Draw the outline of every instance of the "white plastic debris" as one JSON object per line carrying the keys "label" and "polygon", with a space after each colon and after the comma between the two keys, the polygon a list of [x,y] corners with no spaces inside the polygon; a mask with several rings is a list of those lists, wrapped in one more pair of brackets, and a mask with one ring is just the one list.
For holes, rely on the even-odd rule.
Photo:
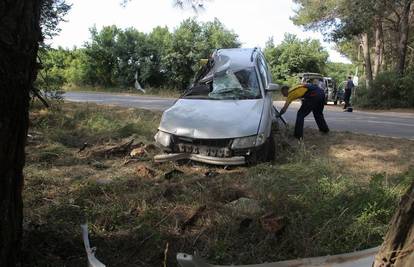
{"label": "white plastic debris", "polygon": [[142,87],[138,81],[138,73],[136,72],[134,77],[135,79],[135,83],[134,85],[135,89],[136,89],[144,93],[146,93],[146,92]]}
{"label": "white plastic debris", "polygon": [[82,224],[81,226],[82,230],[82,236],[85,248],[87,254],[88,262],[88,267],[105,267],[105,265],[98,260],[95,256],[95,254],[96,248],[91,248],[90,245],[88,234],[88,227],[86,224]]}
{"label": "white plastic debris", "polygon": [[207,263],[197,256],[183,253],[177,253],[177,260],[181,267],[371,267],[375,256],[380,248],[377,247],[369,249],[350,253],[319,257],[292,260],[268,263],[245,265],[231,265],[227,266],[221,265],[212,265]]}

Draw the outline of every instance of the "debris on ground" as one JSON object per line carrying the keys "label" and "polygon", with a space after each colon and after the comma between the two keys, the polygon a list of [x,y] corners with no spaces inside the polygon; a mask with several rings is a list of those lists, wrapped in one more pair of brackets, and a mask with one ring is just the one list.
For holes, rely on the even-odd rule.
{"label": "debris on ground", "polygon": [[88,262],[88,266],[93,267],[104,267],[106,266],[95,257],[96,248],[94,247],[91,248],[90,245],[88,234],[88,228],[87,224],[82,224],[81,226],[82,232],[82,236],[84,245],[87,255]]}
{"label": "debris on ground", "polygon": [[152,178],[156,176],[156,171],[153,169],[149,167],[145,164],[142,164],[137,166],[136,171],[137,176],[142,177]]}
{"label": "debris on ground", "polygon": [[134,139],[130,139],[132,140],[126,142],[119,145],[115,145],[108,147],[106,147],[92,151],[92,156],[103,157],[108,158],[114,156],[124,156],[129,154],[132,149],[142,146],[142,143],[134,144]]}
{"label": "debris on ground", "polygon": [[145,144],[147,145],[142,145],[138,147],[132,149],[130,153],[130,157],[133,158],[137,158],[141,157],[145,155],[148,155],[155,150],[157,150],[157,147],[153,144]]}
{"label": "debris on ground", "polygon": [[85,142],[82,147],[78,150],[78,154],[79,153],[86,149],[89,145],[87,142]]}
{"label": "debris on ground", "polygon": [[144,146],[142,147],[140,147],[132,149],[130,153],[130,157],[133,158],[138,158],[143,156],[149,153],[146,151]]}

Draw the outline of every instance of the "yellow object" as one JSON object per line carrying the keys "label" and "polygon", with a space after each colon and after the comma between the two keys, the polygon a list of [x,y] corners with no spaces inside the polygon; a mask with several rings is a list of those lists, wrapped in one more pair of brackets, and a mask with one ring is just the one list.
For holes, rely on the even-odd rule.
{"label": "yellow object", "polygon": [[303,97],[304,95],[308,90],[303,84],[299,84],[301,85],[298,85],[289,89],[287,99],[286,101],[289,103],[290,103],[295,100]]}
{"label": "yellow object", "polygon": [[202,65],[206,65],[208,63],[208,59],[200,59],[199,63]]}

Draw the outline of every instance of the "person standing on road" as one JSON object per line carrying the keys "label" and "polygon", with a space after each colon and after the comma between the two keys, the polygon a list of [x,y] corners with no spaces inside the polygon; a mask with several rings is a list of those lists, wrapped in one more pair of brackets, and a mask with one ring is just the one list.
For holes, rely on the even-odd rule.
{"label": "person standing on road", "polygon": [[325,103],[325,92],[321,88],[316,85],[318,81],[314,79],[314,83],[310,83],[302,84],[296,86],[290,89],[288,86],[282,86],[281,90],[284,97],[288,97],[287,98],[284,105],[280,112],[280,115],[284,114],[289,106],[291,102],[297,99],[302,98],[302,104],[300,108],[297,113],[294,136],[299,139],[303,139],[303,134],[304,120],[307,115],[311,112],[313,112],[314,117],[320,131],[324,133],[328,133],[329,129],[327,124],[324,118],[323,111]]}
{"label": "person standing on road", "polygon": [[355,87],[351,76],[348,76],[347,84],[346,84],[345,88],[344,97],[344,101],[345,103],[343,109],[345,110],[352,105],[350,103],[350,99],[352,92],[353,88]]}

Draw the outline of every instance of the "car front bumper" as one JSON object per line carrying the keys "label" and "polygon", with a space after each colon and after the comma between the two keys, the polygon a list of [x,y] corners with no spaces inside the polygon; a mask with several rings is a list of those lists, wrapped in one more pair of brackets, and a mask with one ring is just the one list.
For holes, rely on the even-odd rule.
{"label": "car front bumper", "polygon": [[215,157],[197,154],[185,153],[172,153],[170,154],[161,154],[154,156],[154,161],[158,163],[180,160],[184,160],[186,159],[195,161],[205,163],[216,165],[243,165],[246,163],[246,159],[244,156],[224,157]]}

